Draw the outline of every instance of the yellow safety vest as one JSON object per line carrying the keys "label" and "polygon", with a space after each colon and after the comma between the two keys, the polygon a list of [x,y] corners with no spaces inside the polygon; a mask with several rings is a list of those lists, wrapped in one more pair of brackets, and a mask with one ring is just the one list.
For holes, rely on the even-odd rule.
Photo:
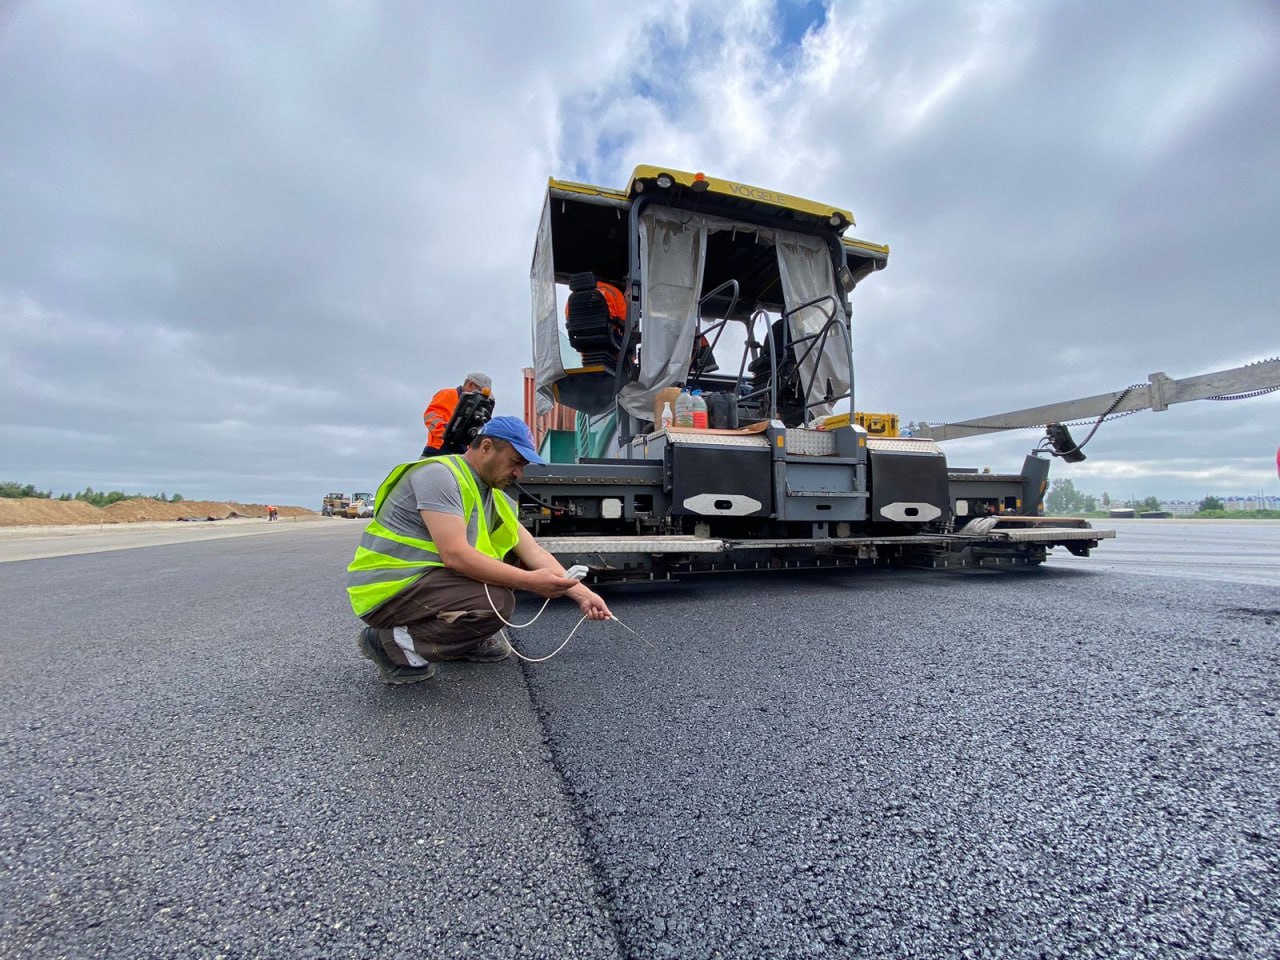
{"label": "yellow safety vest", "polygon": [[378,516],[387,506],[392,489],[410,470],[430,462],[444,462],[458,481],[463,503],[463,523],[469,526],[471,516],[478,511],[476,550],[501,562],[519,540],[519,523],[507,497],[496,490],[493,497],[498,517],[498,525],[490,531],[478,486],[470,469],[459,455],[449,455],[397,465],[379,487],[376,498],[377,507],[374,518],[368,524],[348,570],[347,590],[352,609],[360,617],[398,594],[432,569],[444,565],[434,542],[393,532],[378,521]]}

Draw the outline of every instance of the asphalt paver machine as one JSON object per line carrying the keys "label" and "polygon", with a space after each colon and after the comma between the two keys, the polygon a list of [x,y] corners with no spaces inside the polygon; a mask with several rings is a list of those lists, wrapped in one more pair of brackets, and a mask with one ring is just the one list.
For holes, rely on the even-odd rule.
{"label": "asphalt paver machine", "polygon": [[[518,494],[522,521],[563,563],[587,565],[595,582],[665,579],[689,573],[896,563],[935,566],[1041,563],[1054,546],[1084,556],[1113,533],[1076,518],[1046,518],[1041,514],[1051,457],[1070,447],[1069,433],[1029,454],[1018,472],[995,474],[951,467],[935,438],[902,435],[894,415],[860,413],[855,404],[850,295],[888,264],[888,247],[845,236],[855,219],[849,211],[749,185],[668,168],[640,166],[624,191],[551,179],[546,193],[532,264],[534,367],[539,411],[559,403],[579,412],[579,455],[574,462],[527,468]],[[662,411],[681,387],[701,390],[711,415],[706,429],[662,425]]]}

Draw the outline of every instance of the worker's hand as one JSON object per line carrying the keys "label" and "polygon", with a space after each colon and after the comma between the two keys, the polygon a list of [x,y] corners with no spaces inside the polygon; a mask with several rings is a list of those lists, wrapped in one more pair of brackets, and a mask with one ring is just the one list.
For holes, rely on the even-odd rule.
{"label": "worker's hand", "polygon": [[590,620],[610,620],[613,616],[605,601],[597,594],[583,586],[580,591],[575,591],[573,598],[577,601],[582,614]]}
{"label": "worker's hand", "polygon": [[568,578],[550,569],[540,568],[529,571],[525,589],[545,598],[554,598],[562,596],[578,584],[577,580]]}

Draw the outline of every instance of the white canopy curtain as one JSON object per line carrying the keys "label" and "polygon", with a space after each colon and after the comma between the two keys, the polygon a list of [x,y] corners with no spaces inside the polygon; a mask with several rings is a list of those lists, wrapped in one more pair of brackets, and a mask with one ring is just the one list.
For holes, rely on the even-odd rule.
{"label": "white canopy curtain", "polygon": [[640,217],[640,257],[645,266],[641,294],[643,311],[640,371],[637,380],[624,386],[619,397],[622,406],[633,416],[647,421],[652,419],[653,402],[660,389],[687,380],[696,330],[698,300],[701,290],[706,250],[707,218],[657,205],[645,207]]}
{"label": "white canopy curtain", "polygon": [[[698,301],[702,290],[708,236],[718,231],[755,229],[759,242],[776,245],[784,302],[789,308],[829,295],[830,299],[790,315],[792,338],[819,333],[834,309],[841,329],[830,331],[822,356],[810,355],[801,366],[805,384],[817,370],[807,401],[818,405],[810,409],[811,417],[831,413],[830,405],[821,403],[829,379],[836,395],[848,392],[851,377],[844,306],[837,290],[829,248],[820,238],[790,232],[746,227],[722,219],[654,204],[640,214],[639,253],[643,265],[640,368],[636,381],[623,385],[619,398],[623,408],[640,420],[651,420],[653,402],[659,390],[687,379],[696,334]],[[539,414],[550,410],[553,400],[552,385],[565,376],[556,303],[550,201],[544,206],[531,273],[534,332],[534,352]]]}
{"label": "white canopy curtain", "polygon": [[[812,383],[805,401],[812,405],[806,418],[829,415],[832,411],[832,404],[818,403],[827,395],[827,381],[831,383],[833,395],[838,396],[848,391],[851,383],[847,323],[844,307],[836,287],[830,248],[820,238],[779,231],[775,237],[784,299],[787,309],[824,297],[830,298],[789,315],[792,339],[819,334],[834,312],[840,328],[829,330],[823,353],[812,352],[801,363],[802,384]],[[797,347],[797,355],[803,357],[807,349],[818,341],[810,341]]]}
{"label": "white canopy curtain", "polygon": [[564,377],[565,372],[561,356],[560,332],[557,314],[551,223],[551,199],[547,197],[540,221],[531,272],[533,327],[533,349],[537,395],[537,411],[540,415],[551,411],[554,400],[552,385]]}

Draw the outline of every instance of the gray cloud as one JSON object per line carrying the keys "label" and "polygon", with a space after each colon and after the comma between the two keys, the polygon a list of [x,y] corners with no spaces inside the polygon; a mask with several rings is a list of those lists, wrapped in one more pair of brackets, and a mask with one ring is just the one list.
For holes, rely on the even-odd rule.
{"label": "gray cloud", "polygon": [[[0,424],[7,478],[62,490],[96,486],[311,504],[327,487],[368,487],[421,444],[420,412],[431,392],[478,365],[493,372],[503,412],[519,413],[519,369],[529,361],[528,266],[545,177],[565,175],[621,187],[636,162],[659,162],[755,182],[855,209],[859,234],[892,245],[891,266],[856,292],[859,406],[932,419],[968,417],[1121,387],[1157,369],[1184,376],[1279,352],[1277,271],[1280,39],[1267,4],[1182,4],[1173,18],[1140,4],[936,5],[838,3],[797,48],[778,49],[780,17],[770,6],[686,2],[644,9],[587,4],[548,17],[536,4],[433,9],[411,4],[180,7],[158,4],[19,5],[0,29]],[[1103,426],[1084,466],[1057,471],[1093,489],[1114,476],[1150,477],[1154,492],[1204,491],[1196,473],[1232,463],[1223,484],[1251,482],[1270,458],[1278,399],[1184,406]],[[953,452],[1015,466],[1034,434],[954,445]],[[1192,460],[1176,477],[1156,473],[1174,457]]]}

